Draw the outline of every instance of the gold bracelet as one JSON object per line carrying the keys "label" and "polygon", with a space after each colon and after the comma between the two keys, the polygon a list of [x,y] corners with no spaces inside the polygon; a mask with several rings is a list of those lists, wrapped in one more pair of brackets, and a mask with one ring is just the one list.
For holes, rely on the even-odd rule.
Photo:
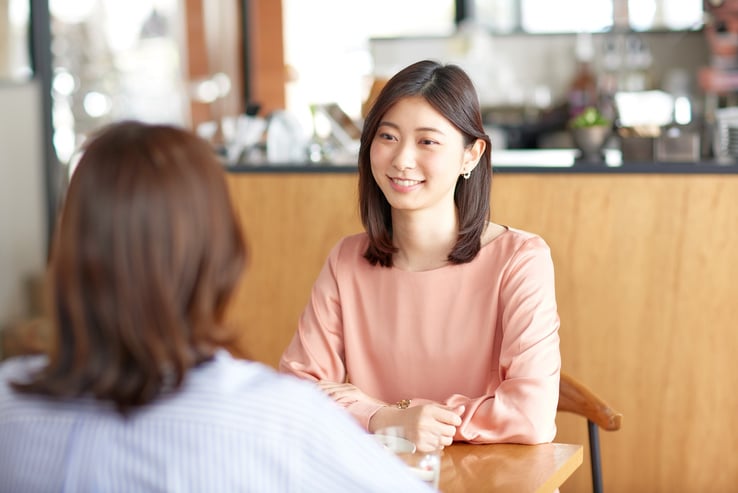
{"label": "gold bracelet", "polygon": [[403,399],[394,404],[396,407],[400,409],[406,409],[410,406],[411,400],[409,399]]}

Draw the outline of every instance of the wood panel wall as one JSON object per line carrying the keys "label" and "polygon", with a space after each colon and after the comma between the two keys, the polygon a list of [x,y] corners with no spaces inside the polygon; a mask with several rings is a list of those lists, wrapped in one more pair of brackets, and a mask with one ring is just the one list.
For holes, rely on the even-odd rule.
{"label": "wood panel wall", "polygon": [[249,89],[251,101],[261,104],[261,114],[266,115],[275,110],[284,109],[286,102],[285,86],[287,81],[287,75],[285,67],[282,16],[282,0],[246,0],[248,21],[248,38],[247,47],[249,51],[250,63],[248,68],[249,80],[245,82],[250,85]]}
{"label": "wood panel wall", "polygon": [[[219,121],[225,116],[235,116],[243,113],[247,104],[252,102],[261,104],[261,116],[285,108],[287,73],[285,66],[281,0],[246,0],[235,2],[231,0],[207,0],[207,9],[205,0],[183,0],[185,19],[186,70],[185,79],[187,84],[210,78],[220,72],[227,74],[231,81],[231,92],[223,98],[211,104],[190,100],[191,127],[195,128],[201,123],[212,120]],[[244,13],[247,24],[245,33],[242,21]],[[247,91],[249,95],[249,102],[243,96]],[[244,59],[249,65],[244,67]]]}
{"label": "wood panel wall", "polygon": [[[184,82],[191,92],[194,84],[210,79],[216,74],[221,73],[228,76],[231,85],[229,93],[211,103],[194,100],[190,93],[190,125],[194,130],[200,124],[210,121],[221,122],[224,117],[238,116],[244,112],[244,46],[242,28],[242,3],[229,0],[208,0],[206,9],[205,0],[184,0],[185,34],[185,51],[186,57]],[[218,144],[222,135],[215,139]]]}
{"label": "wood panel wall", "polygon": [[[207,50],[205,17],[203,4],[202,0],[185,0],[186,44],[187,59],[185,84],[189,85],[194,81],[207,78],[212,75]],[[203,102],[196,101],[190,97],[191,128],[196,128],[200,124],[212,119],[210,106]]]}
{"label": "wood panel wall", "polygon": [[298,317],[308,299],[311,287],[332,245],[346,234],[362,231],[358,217],[356,175],[350,174],[230,174],[229,180],[238,214],[243,224],[250,251],[249,266],[229,311],[230,318],[241,330],[241,337],[233,346],[234,352],[242,356],[249,356],[276,367],[280,356],[295,330]]}
{"label": "wood panel wall", "polygon": [[[676,492],[734,491],[738,482],[738,430],[733,426],[738,405],[738,316],[735,312],[738,271],[738,175],[669,175],[496,174],[493,186],[493,220],[538,233],[550,244],[555,263],[564,367],[593,388],[625,415],[621,431],[601,434],[605,488],[609,492]],[[356,203],[356,174],[231,174],[228,181],[251,247],[252,263],[229,310],[229,319],[242,334],[233,346],[234,352],[275,366],[294,329],[313,282],[331,246],[343,235],[361,230]],[[575,416],[560,415],[558,442],[586,443],[585,423]],[[562,488],[562,493],[591,491],[587,459],[584,464]]]}

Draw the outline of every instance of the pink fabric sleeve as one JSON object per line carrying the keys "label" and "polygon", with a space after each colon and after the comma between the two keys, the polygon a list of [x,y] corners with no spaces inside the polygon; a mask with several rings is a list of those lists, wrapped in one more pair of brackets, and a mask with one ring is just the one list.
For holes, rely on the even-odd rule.
{"label": "pink fabric sleeve", "polygon": [[293,374],[302,378],[342,382],[346,379],[345,363],[343,359],[344,349],[340,299],[338,293],[335,275],[334,275],[339,244],[331,251],[312,288],[308,304],[301,314],[297,330],[290,344],[282,355],[279,367],[280,371]]}
{"label": "pink fabric sleeve", "polygon": [[[344,382],[347,377],[345,362],[343,358],[344,349],[340,302],[337,289],[335,271],[340,242],[329,255],[313,286],[309,302],[301,316],[296,333],[280,359],[279,370],[308,380],[319,381]],[[364,429],[368,429],[369,420],[383,405],[372,400],[338,403],[350,412]],[[324,332],[318,329],[324,327]]]}
{"label": "pink fabric sleeve", "polygon": [[500,297],[501,321],[504,333],[500,350],[499,385],[483,396],[474,398],[457,394],[449,397],[443,404],[456,407],[462,405],[466,407],[462,425],[458,429],[455,439],[475,443],[516,443],[533,444],[553,441],[556,433],[555,417],[558,400],[560,367],[561,367],[558,330],[560,325],[555,298],[554,272],[549,250],[546,246],[543,251],[539,248],[527,250],[516,257],[503,281]]}

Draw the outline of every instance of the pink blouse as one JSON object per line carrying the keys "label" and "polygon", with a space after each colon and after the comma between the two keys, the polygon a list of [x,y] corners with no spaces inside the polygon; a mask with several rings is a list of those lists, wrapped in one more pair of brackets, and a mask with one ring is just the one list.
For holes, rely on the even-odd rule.
{"label": "pink blouse", "polygon": [[[362,257],[369,239],[364,233],[344,238],[332,250],[313,287],[311,297],[299,321],[297,332],[280,360],[280,370],[307,379],[342,382],[348,379],[366,394],[388,403],[410,398],[413,404],[432,401],[451,406],[465,405],[462,425],[458,428],[455,440],[477,443],[539,443],[552,441],[556,432],[555,420],[560,373],[559,324],[555,294],[553,264],[548,246],[539,236],[510,228],[482,248],[474,261],[416,273],[370,264]],[[380,404],[358,401],[346,407],[365,428]]]}

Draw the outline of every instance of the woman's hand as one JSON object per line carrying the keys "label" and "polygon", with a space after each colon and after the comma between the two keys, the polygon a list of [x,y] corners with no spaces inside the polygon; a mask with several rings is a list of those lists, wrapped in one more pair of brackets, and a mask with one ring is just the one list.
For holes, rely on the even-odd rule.
{"label": "woman's hand", "polygon": [[354,385],[349,383],[341,383],[325,381],[319,381],[317,384],[319,388],[336,402],[345,407],[357,401],[374,402],[380,405],[386,406],[387,404],[366,394]]}
{"label": "woman's hand", "polygon": [[438,449],[452,444],[457,428],[462,422],[461,416],[464,412],[464,406],[453,408],[435,403],[431,403],[402,409],[391,407],[385,407],[379,410],[371,419],[369,423],[369,431],[374,432],[380,429],[391,426],[401,426],[405,429],[408,439],[414,442],[419,451],[429,451]]}

